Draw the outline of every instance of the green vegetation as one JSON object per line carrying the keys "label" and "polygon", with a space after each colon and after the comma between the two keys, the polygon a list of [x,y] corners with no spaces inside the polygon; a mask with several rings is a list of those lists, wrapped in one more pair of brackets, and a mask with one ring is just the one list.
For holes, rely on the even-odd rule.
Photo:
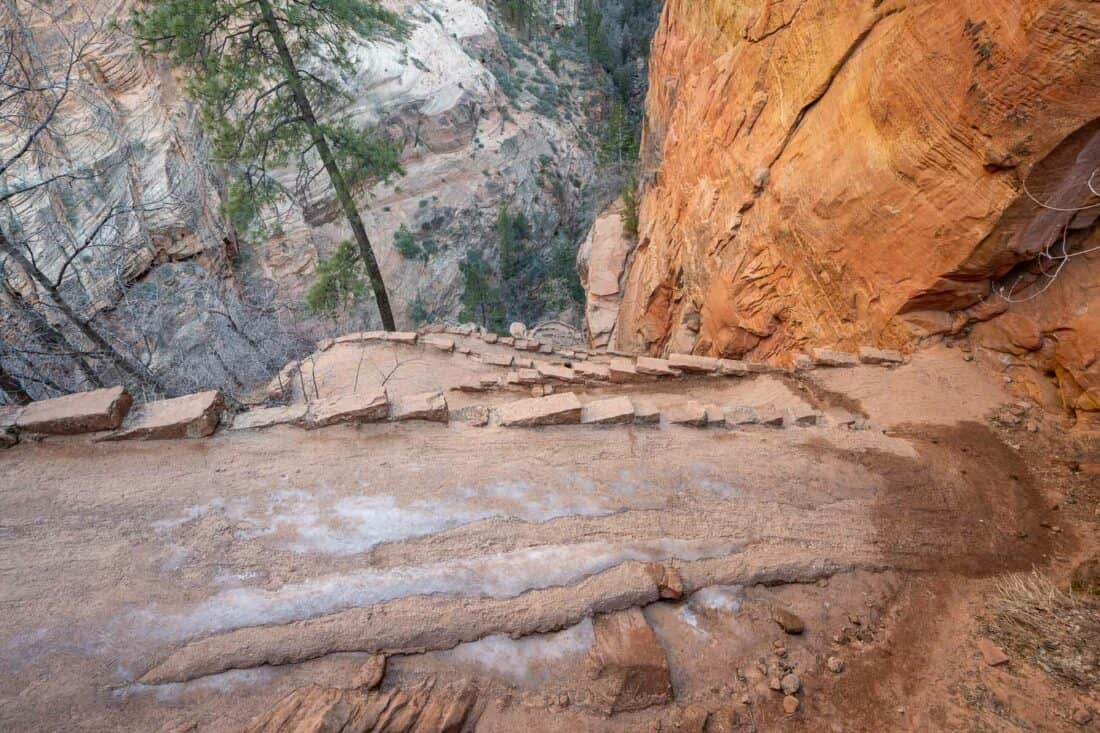
{"label": "green vegetation", "polygon": [[[374,294],[384,328],[396,328],[385,286],[353,193],[363,183],[400,172],[398,149],[371,131],[357,129],[337,116],[344,97],[338,85],[339,75],[354,71],[348,44],[355,39],[404,35],[406,24],[375,0],[234,0],[147,0],[132,13],[132,26],[142,49],[162,55],[186,74],[186,92],[198,103],[202,124],[211,138],[213,158],[230,176],[225,215],[244,237],[258,238],[270,233],[262,215],[270,210],[277,218],[277,204],[294,198],[299,192],[285,190],[270,172],[288,166],[298,167],[301,181],[313,179],[318,160],[334,190],[338,204],[354,235],[355,247],[343,246],[326,264],[309,303],[326,310],[358,291],[354,281],[365,276]],[[319,57],[325,58],[324,72],[303,61]]]}
{"label": "green vegetation", "polygon": [[320,261],[317,267],[317,278],[307,294],[306,299],[307,306],[312,312],[330,316],[345,311],[366,294],[366,287],[361,273],[362,263],[358,256],[355,243],[351,241],[342,242],[331,257]]}
{"label": "green vegetation", "polygon": [[636,177],[630,175],[625,182],[621,195],[623,206],[621,217],[623,228],[623,235],[636,242],[638,237],[639,217],[638,182]]}

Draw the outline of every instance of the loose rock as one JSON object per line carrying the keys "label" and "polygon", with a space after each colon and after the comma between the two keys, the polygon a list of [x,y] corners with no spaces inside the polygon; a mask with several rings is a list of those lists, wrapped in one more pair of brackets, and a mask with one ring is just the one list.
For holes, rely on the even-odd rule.
{"label": "loose rock", "polygon": [[827,667],[831,672],[839,674],[844,671],[845,665],[843,660],[834,656],[830,656],[827,660]]}
{"label": "loose rock", "polygon": [[795,697],[789,695],[784,697],[783,702],[783,709],[789,716],[794,714],[800,709],[800,701]]}
{"label": "loose rock", "polygon": [[586,672],[593,681],[597,705],[609,713],[640,709],[671,702],[673,693],[668,662],[664,651],[640,609],[633,608],[625,611],[597,616],[593,623],[595,639],[586,662]]}
{"label": "loose rock", "polygon": [[800,634],[805,630],[806,626],[799,615],[778,606],[772,606],[771,613],[771,620],[778,624],[783,631],[789,634]]}
{"label": "loose rock", "polygon": [[792,696],[798,692],[801,688],[801,681],[798,675],[793,673],[789,673],[782,678],[781,683],[782,690],[787,696]]}
{"label": "loose rock", "polygon": [[977,645],[984,662],[989,666],[993,667],[1003,665],[1009,662],[1009,658],[1000,647],[996,646],[993,642],[985,638],[980,638]]}

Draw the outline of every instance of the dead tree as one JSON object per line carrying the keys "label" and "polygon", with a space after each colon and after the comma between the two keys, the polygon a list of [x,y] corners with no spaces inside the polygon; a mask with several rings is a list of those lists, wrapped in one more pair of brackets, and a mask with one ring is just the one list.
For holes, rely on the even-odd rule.
{"label": "dead tree", "polygon": [[[91,48],[102,40],[103,26],[94,18],[65,27],[48,16],[46,9],[38,6],[17,6],[9,0],[0,6],[4,22],[0,31],[0,215],[0,259],[21,273],[34,290],[34,303],[26,315],[37,322],[34,329],[72,357],[74,366],[92,385],[101,384],[103,367],[116,371],[122,379],[164,393],[164,388],[154,374],[127,356],[106,325],[98,322],[96,309],[71,301],[72,294],[84,287],[74,275],[74,262],[104,244],[100,237],[109,224],[129,207],[121,203],[109,205],[92,221],[78,224],[79,237],[59,226],[43,233],[40,223],[21,220],[23,213],[34,210],[37,197],[56,199],[80,183],[98,183],[116,166],[125,163],[103,156],[86,167],[76,167],[65,155],[65,141],[85,131],[65,115],[66,107],[81,100],[81,69]],[[51,49],[38,48],[23,9],[50,28]]]}

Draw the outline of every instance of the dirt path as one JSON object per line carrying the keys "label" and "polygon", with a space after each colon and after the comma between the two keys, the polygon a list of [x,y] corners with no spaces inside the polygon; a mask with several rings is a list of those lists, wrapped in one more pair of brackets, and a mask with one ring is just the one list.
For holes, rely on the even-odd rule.
{"label": "dirt path", "polygon": [[[690,703],[716,710],[739,704],[757,727],[792,725],[767,687],[776,630],[767,610],[779,602],[805,617],[808,630],[788,650],[806,680],[825,675],[824,658],[837,653],[835,631],[861,616],[868,649],[914,574],[974,579],[1048,562],[1056,551],[1043,486],[1019,455],[985,425],[986,414],[1003,398],[966,365],[936,370],[935,354],[897,370],[860,368],[807,382],[764,375],[739,381],[629,387],[661,399],[774,401],[778,396],[864,412],[889,431],[839,428],[714,430],[653,427],[508,429],[408,424],[220,434],[206,441],[116,444],[53,438],[0,454],[0,727],[12,730],[158,730],[195,723],[200,730],[236,730],[290,691],[309,683],[345,686],[371,652],[390,655],[385,687],[412,684],[428,675],[477,682],[484,705],[479,730],[514,731],[534,714],[545,730],[636,730],[662,719],[671,725]],[[643,605],[669,656],[679,705],[606,719],[586,704],[584,661],[592,614]],[[408,392],[446,386],[459,355],[427,355],[389,386]],[[688,602],[661,601],[653,564],[679,570]],[[338,354],[325,367],[324,390],[346,381],[350,360]],[[913,399],[930,374],[938,374],[940,389]],[[893,406],[920,404],[902,421]],[[625,388],[585,390],[584,400]],[[486,368],[463,363],[462,378]],[[952,390],[970,390],[967,401],[952,399]]]}

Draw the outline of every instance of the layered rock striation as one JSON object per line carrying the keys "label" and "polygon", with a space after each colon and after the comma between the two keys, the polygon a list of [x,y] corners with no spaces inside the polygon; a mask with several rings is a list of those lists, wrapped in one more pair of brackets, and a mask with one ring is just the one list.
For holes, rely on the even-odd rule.
{"label": "layered rock striation", "polygon": [[1095,410],[1100,382],[1096,326],[1100,269],[1093,253],[1098,198],[1087,187],[1089,177],[1100,165],[1100,17],[1094,3],[1066,0],[835,3],[824,0],[668,0],[654,41],[642,152],[644,187],[637,248],[630,261],[611,347],[641,353],[688,352],[785,360],[814,346],[912,348],[924,338],[974,331],[979,350],[998,368],[1032,367],[1025,381],[1072,409]]}

